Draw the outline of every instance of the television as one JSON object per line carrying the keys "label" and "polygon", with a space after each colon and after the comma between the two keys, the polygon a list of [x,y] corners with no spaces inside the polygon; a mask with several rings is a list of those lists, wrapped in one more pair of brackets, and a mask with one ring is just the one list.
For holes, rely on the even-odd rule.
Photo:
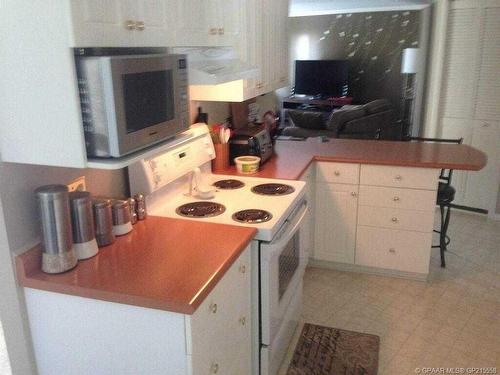
{"label": "television", "polygon": [[346,96],[348,93],[348,64],[347,60],[295,60],[295,83],[294,94],[299,95],[307,95],[325,97],[335,97]]}

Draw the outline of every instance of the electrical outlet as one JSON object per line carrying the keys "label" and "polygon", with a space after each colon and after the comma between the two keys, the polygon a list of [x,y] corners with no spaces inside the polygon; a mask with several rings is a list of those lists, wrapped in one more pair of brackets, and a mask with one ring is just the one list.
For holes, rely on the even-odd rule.
{"label": "electrical outlet", "polygon": [[86,185],[85,176],[80,176],[69,183],[67,184],[69,192],[76,191],[85,191],[86,189]]}

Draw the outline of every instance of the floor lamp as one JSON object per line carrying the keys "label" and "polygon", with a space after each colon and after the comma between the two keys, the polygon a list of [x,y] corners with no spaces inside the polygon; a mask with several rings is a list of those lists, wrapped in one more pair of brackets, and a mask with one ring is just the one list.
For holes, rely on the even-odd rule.
{"label": "floor lamp", "polygon": [[401,116],[403,128],[403,138],[410,137],[414,118],[414,110],[416,94],[417,74],[419,70],[420,56],[420,48],[407,48],[403,50],[402,57],[401,73],[403,74],[402,107],[402,116]]}

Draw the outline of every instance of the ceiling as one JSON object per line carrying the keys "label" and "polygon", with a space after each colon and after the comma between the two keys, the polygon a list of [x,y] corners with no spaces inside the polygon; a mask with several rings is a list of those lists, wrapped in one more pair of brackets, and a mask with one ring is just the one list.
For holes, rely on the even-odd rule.
{"label": "ceiling", "polygon": [[350,13],[365,12],[382,11],[417,10],[427,7],[432,2],[429,0],[290,0],[290,7],[289,16],[293,17],[319,15],[329,14]]}

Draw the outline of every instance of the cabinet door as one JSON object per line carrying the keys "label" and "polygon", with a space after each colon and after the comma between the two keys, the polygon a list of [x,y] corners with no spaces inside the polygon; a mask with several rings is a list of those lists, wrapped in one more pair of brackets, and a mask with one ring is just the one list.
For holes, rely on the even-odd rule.
{"label": "cabinet door", "polygon": [[216,27],[218,36],[217,41],[217,45],[222,46],[231,46],[236,44],[241,34],[241,28],[244,24],[243,20],[245,8],[245,1],[241,0],[216,0],[217,24],[213,27]]}
{"label": "cabinet door", "polygon": [[497,121],[475,121],[471,145],[487,154],[488,160],[487,165],[480,171],[474,171],[468,172],[465,193],[465,205],[478,208],[486,209],[490,212],[495,212],[497,196],[499,187],[500,159],[499,144],[500,146],[500,123]]}
{"label": "cabinet door", "polygon": [[[464,138],[464,144],[471,144],[472,134],[471,120],[467,119],[449,118],[445,117],[441,119],[442,132],[441,137],[452,139]],[[452,183],[456,190],[455,203],[458,204],[465,205],[465,197],[466,185],[469,172],[457,170],[453,172]]]}
{"label": "cabinet door", "polygon": [[137,9],[135,19],[140,23],[134,33],[135,45],[145,47],[145,46],[156,47],[170,46],[174,44],[174,36],[175,32],[173,26],[175,20],[167,15],[172,15],[175,4],[173,0],[140,0],[135,2]]}
{"label": "cabinet door", "polygon": [[[133,30],[126,28],[126,20],[130,19],[134,19],[136,8],[133,4],[127,5],[118,0],[111,0],[104,2],[97,0],[88,0],[86,1],[71,1],[71,6],[73,25],[73,47],[128,47],[133,46]],[[130,18],[126,18],[129,14]]]}
{"label": "cabinet door", "polygon": [[176,22],[175,45],[180,46],[206,46],[215,45],[217,36],[216,13],[216,4],[215,0],[184,0],[182,1],[176,1]]}
{"label": "cabinet door", "polygon": [[357,196],[358,190],[358,185],[340,184],[316,183],[316,201],[315,208],[316,220],[315,224],[314,255],[314,259],[354,264],[355,244],[355,238],[358,200]]}

